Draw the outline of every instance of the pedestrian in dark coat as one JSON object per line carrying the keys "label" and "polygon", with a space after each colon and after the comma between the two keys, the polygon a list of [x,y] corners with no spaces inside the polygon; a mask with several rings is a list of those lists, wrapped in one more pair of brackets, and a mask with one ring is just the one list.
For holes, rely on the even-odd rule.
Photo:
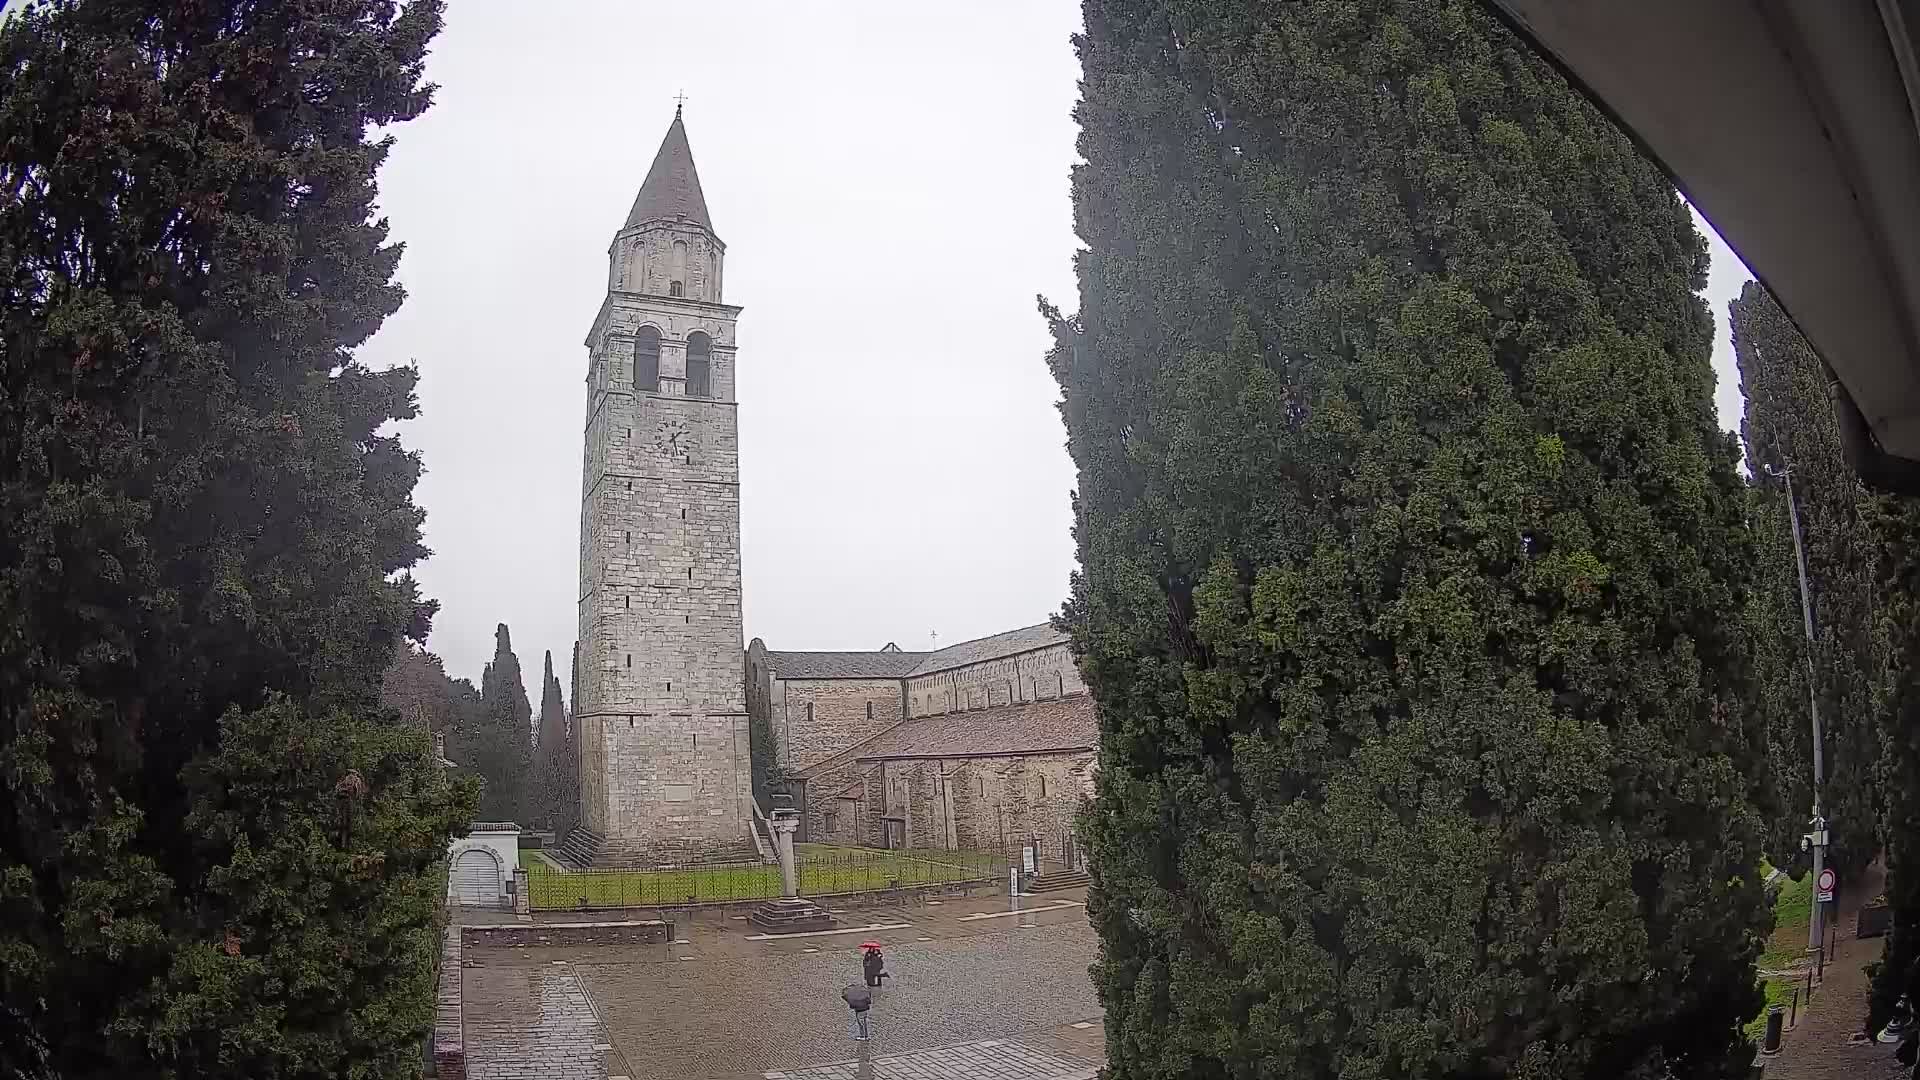
{"label": "pedestrian in dark coat", "polygon": [[870,1034],[868,1013],[871,1006],[871,992],[865,985],[849,985],[843,992],[843,998],[853,1012],[852,1037],[857,1041],[866,1041]]}
{"label": "pedestrian in dark coat", "polygon": [[863,970],[866,987],[879,987],[885,970],[884,958],[879,948],[871,948],[866,950],[863,959]]}

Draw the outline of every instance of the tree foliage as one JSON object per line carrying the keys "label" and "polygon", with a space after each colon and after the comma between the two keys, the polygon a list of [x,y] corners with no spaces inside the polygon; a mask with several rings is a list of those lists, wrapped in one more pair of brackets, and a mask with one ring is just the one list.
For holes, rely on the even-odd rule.
{"label": "tree foliage", "polygon": [[482,820],[524,822],[533,810],[533,733],[531,708],[507,624],[497,624],[495,656],[483,671],[480,693],[480,711],[475,723],[461,727],[459,740],[449,740],[449,756],[478,776],[483,784],[479,812]]}
{"label": "tree foliage", "polygon": [[571,827],[577,815],[575,808],[578,799],[577,758],[560,684],[554,673],[552,656],[549,650],[544,657],[543,688],[534,761],[535,793],[530,819],[539,827],[561,832]]}
{"label": "tree foliage", "polygon": [[402,301],[393,277],[400,251],[374,214],[376,172],[391,144],[367,132],[415,118],[430,102],[422,58],[442,19],[439,0],[347,0],[326,5],[46,0],[0,24],[0,606],[0,1073],[70,1075],[385,1077],[417,1066],[418,1040],[431,1022],[436,908],[446,843],[473,798],[432,766],[425,737],[382,721],[376,689],[397,640],[424,638],[432,611],[404,571],[425,555],[412,493],[421,465],[386,429],[415,415],[413,370],[369,371],[352,353]]}
{"label": "tree foliage", "polygon": [[1739,623],[1749,545],[1734,444],[1714,422],[1705,246],[1672,188],[1604,119],[1469,0],[1307,0],[1297,3],[1087,0],[1075,200],[1081,309],[1072,321],[1054,316],[1053,364],[1076,468],[1079,572],[1063,616],[1101,711],[1101,773],[1087,827],[1095,857],[1090,913],[1103,941],[1095,981],[1106,1008],[1110,1074],[1124,1077],[1733,1077],[1752,1056],[1738,1028],[1760,1009],[1752,969],[1766,917],[1756,874],[1765,737],[1747,701],[1751,669]]}
{"label": "tree foliage", "polygon": [[1771,827],[1768,852],[1782,862],[1796,860],[1812,803],[1812,739],[1807,682],[1808,657],[1795,552],[1781,471],[1791,468],[1816,629],[1812,663],[1823,727],[1824,807],[1834,841],[1828,856],[1843,878],[1856,876],[1876,856],[1883,803],[1878,768],[1888,689],[1886,629],[1876,596],[1884,546],[1875,526],[1880,514],[1875,498],[1864,490],[1843,453],[1825,366],[1762,285],[1750,281],[1730,307],[1733,341],[1746,403],[1742,427],[1753,484],[1752,517],[1757,553],[1749,621],[1754,630],[1758,697],[1768,728]]}
{"label": "tree foliage", "polygon": [[[446,674],[442,659],[434,653],[404,640],[397,647],[382,680],[380,698],[383,707],[399,715],[403,722],[417,730],[443,735],[458,729],[468,718],[464,715],[460,694],[453,680]],[[461,681],[476,703],[478,699],[469,682]]]}

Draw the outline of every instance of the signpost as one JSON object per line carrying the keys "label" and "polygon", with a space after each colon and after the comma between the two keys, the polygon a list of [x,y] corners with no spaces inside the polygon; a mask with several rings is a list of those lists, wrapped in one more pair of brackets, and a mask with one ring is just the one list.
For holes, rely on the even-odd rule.
{"label": "signpost", "polygon": [[1830,867],[1821,868],[1817,878],[1815,898],[1816,902],[1824,903],[1833,901],[1835,897],[1836,877],[1834,870]]}

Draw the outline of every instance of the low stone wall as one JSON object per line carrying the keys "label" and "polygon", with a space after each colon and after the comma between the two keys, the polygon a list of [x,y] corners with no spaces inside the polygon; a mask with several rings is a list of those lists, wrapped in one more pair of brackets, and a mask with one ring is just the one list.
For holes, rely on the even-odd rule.
{"label": "low stone wall", "polygon": [[439,972],[437,1005],[431,1052],[434,1076],[440,1080],[466,1080],[467,1075],[462,1008],[462,953],[463,935],[461,926],[448,926],[444,933],[442,958]]}
{"label": "low stone wall", "polygon": [[675,940],[675,925],[670,921],[654,919],[610,921],[521,923],[498,925],[469,925],[460,928],[468,948],[507,948],[519,946],[559,946],[665,944]]}

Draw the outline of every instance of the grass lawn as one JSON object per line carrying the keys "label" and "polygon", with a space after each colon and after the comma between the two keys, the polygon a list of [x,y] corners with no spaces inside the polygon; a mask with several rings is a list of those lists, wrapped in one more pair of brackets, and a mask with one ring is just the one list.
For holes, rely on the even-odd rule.
{"label": "grass lawn", "polygon": [[[591,907],[636,907],[771,898],[781,895],[781,877],[777,866],[757,864],[651,871],[596,870],[575,872],[559,871],[530,851],[521,851],[520,864],[527,869],[529,899],[534,909],[578,908],[583,897]],[[802,845],[796,852],[802,895],[816,896],[883,889],[897,885],[918,885],[992,878],[1004,872],[1004,862],[996,855],[968,852],[895,852]]]}
{"label": "grass lawn", "polygon": [[1807,872],[1799,881],[1788,880],[1777,895],[1774,907],[1775,928],[1759,961],[1759,966],[1768,969],[1780,969],[1805,959],[1812,905],[1813,875]]}
{"label": "grass lawn", "polygon": [[[1758,962],[1759,969],[1773,971],[1785,970],[1805,960],[1813,894],[1813,875],[1809,872],[1796,881],[1788,878],[1776,897],[1774,907],[1775,927]],[[1787,1002],[1798,980],[1786,979],[1764,979],[1762,985],[1767,999],[1759,1013],[1744,1029],[1749,1037],[1757,1039],[1764,1035],[1766,1006]],[[1763,880],[1772,868],[1764,860],[1759,870]]]}
{"label": "grass lawn", "polygon": [[1744,1033],[1747,1037],[1757,1040],[1763,1037],[1765,1033],[1767,1007],[1777,1003],[1785,1004],[1794,988],[1790,982],[1779,980],[1765,980],[1762,985],[1765,996],[1765,1001],[1758,1015],[1744,1027]]}

